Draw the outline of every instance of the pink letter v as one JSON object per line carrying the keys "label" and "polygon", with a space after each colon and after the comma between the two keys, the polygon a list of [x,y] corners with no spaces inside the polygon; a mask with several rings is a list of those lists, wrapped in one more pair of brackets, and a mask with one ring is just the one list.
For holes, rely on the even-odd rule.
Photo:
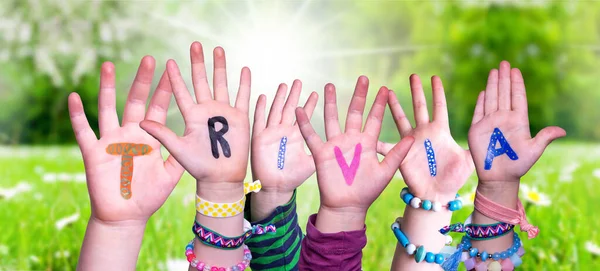
{"label": "pink letter v", "polygon": [[335,146],[334,151],[337,161],[342,171],[345,180],[348,186],[352,185],[359,166],[360,158],[362,147],[360,143],[355,146],[354,156],[350,165],[348,166],[341,150],[339,147]]}

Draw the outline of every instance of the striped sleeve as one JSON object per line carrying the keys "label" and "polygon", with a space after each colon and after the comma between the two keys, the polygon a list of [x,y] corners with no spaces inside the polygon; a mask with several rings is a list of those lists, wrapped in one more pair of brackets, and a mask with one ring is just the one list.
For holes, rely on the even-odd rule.
{"label": "striped sleeve", "polygon": [[[296,190],[288,203],[278,207],[266,218],[260,221],[252,222],[251,225],[260,224],[264,225],[271,224],[276,225],[276,233],[255,236],[245,242],[251,251],[253,257],[250,266],[252,270],[259,270],[263,271],[270,270],[298,270],[298,264],[300,256],[300,247],[302,242],[303,234],[301,229],[298,224],[298,220],[296,210]],[[249,219],[249,199],[248,198],[245,215]]]}

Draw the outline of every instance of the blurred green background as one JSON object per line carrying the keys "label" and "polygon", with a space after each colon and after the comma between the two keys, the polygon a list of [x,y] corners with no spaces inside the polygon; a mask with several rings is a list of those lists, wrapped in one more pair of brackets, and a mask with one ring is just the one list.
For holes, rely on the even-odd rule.
{"label": "blurred green background", "polygon": [[[303,81],[305,99],[312,90],[321,93],[325,83],[331,82],[337,85],[340,112],[345,112],[357,77],[363,73],[371,79],[371,99],[377,88],[383,84],[396,91],[408,115],[412,116],[408,76],[417,72],[429,90],[428,78],[435,74],[442,78],[446,90],[453,136],[464,143],[478,92],[484,89],[488,71],[505,59],[522,70],[527,88],[532,134],[548,125],[559,125],[567,130],[569,138],[553,145],[524,179],[521,192],[533,224],[538,224],[543,231],[537,239],[524,241],[527,252],[522,270],[594,270],[600,263],[600,220],[593,218],[600,199],[594,192],[600,188],[600,2],[594,1],[186,1],[30,1],[8,0],[0,2],[0,227],[0,270],[74,270],[90,210],[81,156],[75,144],[67,109],[67,95],[74,90],[81,95],[90,124],[97,131],[97,99],[100,64],[110,60],[116,64],[119,115],[141,56],[152,55],[157,59],[156,83],[167,59],[172,58],[178,62],[190,85],[189,46],[194,40],[202,41],[207,57],[214,46],[224,46],[228,59],[229,85],[235,93],[241,67],[249,66],[252,71],[252,104],[262,92],[271,100],[279,83],[288,83],[297,78]],[[149,222],[138,266],[142,270],[185,270],[184,245],[190,239],[188,220],[193,214],[193,183],[186,174],[165,205]],[[405,208],[397,196],[404,183],[398,177],[371,208],[367,222],[369,241],[363,258],[364,270],[388,270],[395,245],[388,225]],[[318,206],[318,194],[315,181],[310,179],[299,191],[299,209],[301,225]],[[389,112],[385,120],[382,140],[397,141],[398,135]],[[173,102],[167,124],[177,131],[183,132],[183,121]],[[477,183],[473,175],[461,192],[468,199]],[[318,107],[312,122],[322,134],[322,110]],[[470,211],[466,208],[454,216],[453,221],[464,220]]]}

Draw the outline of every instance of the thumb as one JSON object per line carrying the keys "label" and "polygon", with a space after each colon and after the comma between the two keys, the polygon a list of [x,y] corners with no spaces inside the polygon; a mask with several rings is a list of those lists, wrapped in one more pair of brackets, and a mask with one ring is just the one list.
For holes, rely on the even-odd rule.
{"label": "thumb", "polygon": [[536,136],[533,139],[536,151],[543,152],[546,147],[553,141],[556,139],[566,136],[566,131],[563,129],[559,127],[555,126],[551,126],[545,128],[538,132]]}
{"label": "thumb", "polygon": [[395,145],[389,152],[381,163],[384,166],[385,174],[391,178],[395,172],[399,167],[409,151],[414,141],[414,138],[408,135]]}
{"label": "thumb", "polygon": [[381,154],[381,155],[385,156],[391,151],[394,146],[394,144],[389,143],[381,141],[378,141],[377,144],[377,153]]}
{"label": "thumb", "polygon": [[148,120],[144,120],[139,124],[142,129],[155,138],[167,149],[167,151],[177,157],[179,153],[179,146],[180,138],[172,131],[164,125],[157,122]]}

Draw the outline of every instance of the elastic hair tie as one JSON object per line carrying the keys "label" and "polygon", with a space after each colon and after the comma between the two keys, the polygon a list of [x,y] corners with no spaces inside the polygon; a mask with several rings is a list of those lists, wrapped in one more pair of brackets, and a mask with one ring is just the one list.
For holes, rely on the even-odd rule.
{"label": "elastic hair tie", "polygon": [[243,212],[245,204],[246,199],[245,195],[251,192],[259,192],[262,187],[259,179],[254,182],[250,182],[244,183],[244,196],[239,200],[235,202],[231,203],[217,203],[206,200],[196,195],[196,208],[197,212],[205,216],[221,218],[228,217],[232,217],[237,215]]}
{"label": "elastic hair tie", "polygon": [[520,200],[517,201],[517,211],[498,204],[486,198],[478,191],[476,191],[476,196],[474,202],[475,209],[482,213],[484,215],[492,219],[514,225],[520,225],[520,230],[527,233],[529,239],[535,238],[539,233],[538,227],[531,225],[527,220],[524,208]]}
{"label": "elastic hair tie", "polygon": [[242,246],[246,240],[256,235],[261,235],[269,233],[276,233],[276,228],[273,224],[267,225],[261,225],[259,224],[251,226],[251,228],[247,229],[242,235],[234,237],[227,237],[220,234],[200,224],[196,220],[192,228],[193,233],[195,234],[199,241],[208,246],[226,250],[231,250],[236,249]]}

